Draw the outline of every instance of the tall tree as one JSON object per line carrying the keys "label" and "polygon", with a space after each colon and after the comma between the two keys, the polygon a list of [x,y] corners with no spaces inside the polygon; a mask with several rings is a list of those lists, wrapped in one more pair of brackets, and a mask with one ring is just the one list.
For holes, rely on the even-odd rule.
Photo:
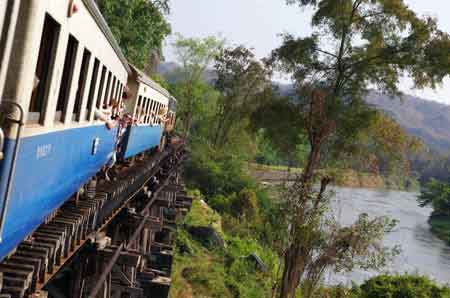
{"label": "tall tree", "polygon": [[291,74],[296,84],[302,108],[297,115],[302,119],[310,147],[309,155],[303,172],[294,186],[295,190],[290,198],[295,213],[291,219],[290,240],[284,255],[284,268],[280,292],[281,298],[294,298],[296,290],[301,282],[305,281],[312,268],[308,267],[311,254],[315,252],[304,232],[306,227],[321,217],[321,206],[326,205],[324,195],[330,179],[323,178],[318,192],[313,189],[314,174],[320,163],[324,148],[354,140],[360,130],[368,126],[375,113],[361,100],[371,86],[391,95],[399,94],[397,85],[401,75],[410,75],[418,89],[427,86],[434,88],[447,76],[450,70],[450,61],[449,57],[450,39],[448,35],[437,28],[436,20],[429,17],[421,18],[401,0],[286,0],[287,4],[313,8],[312,27],[314,32],[310,37],[298,38],[291,35],[285,35],[283,45],[273,52],[272,60],[280,70]]}
{"label": "tall tree", "polygon": [[99,7],[124,53],[129,60],[138,67],[146,70],[150,76],[155,68],[155,62],[158,62],[162,55],[162,44],[164,39],[170,34],[171,30],[170,26],[165,17],[169,12],[169,0],[97,0]]}
{"label": "tall tree", "polygon": [[213,145],[217,147],[222,147],[229,139],[230,134],[234,128],[240,127],[241,129],[246,119],[248,119],[254,110],[261,105],[264,99],[271,98],[272,92],[271,77],[271,73],[264,63],[255,58],[255,55],[248,49],[242,46],[237,46],[239,47],[223,49],[220,54],[216,57],[215,64],[215,69],[217,74],[217,78],[215,82],[215,87],[220,93],[217,109],[215,132],[213,138]]}
{"label": "tall tree", "polygon": [[208,100],[215,96],[214,92],[207,82],[205,75],[213,64],[213,62],[223,46],[225,41],[212,36],[201,39],[193,38],[188,38],[178,35],[173,45],[177,61],[181,65],[178,70],[177,81],[174,86],[173,90],[178,102],[177,113],[181,119],[183,124],[183,135],[188,137],[194,118],[207,111],[205,109],[208,105]]}

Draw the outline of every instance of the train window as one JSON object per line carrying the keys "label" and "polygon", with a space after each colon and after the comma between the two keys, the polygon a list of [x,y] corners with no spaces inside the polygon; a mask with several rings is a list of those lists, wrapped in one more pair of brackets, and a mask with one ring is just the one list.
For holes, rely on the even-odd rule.
{"label": "train window", "polygon": [[63,121],[64,117],[66,113],[70,90],[73,74],[74,65],[76,57],[78,46],[78,42],[71,34],[69,37],[66,53],[64,65],[62,78],[61,80],[59,94],[56,108],[55,121]]}
{"label": "train window", "polygon": [[124,90],[124,86],[122,83],[121,86],[119,94],[120,101],[122,104],[125,98],[124,97],[125,88]]}
{"label": "train window", "polygon": [[135,116],[135,118],[139,124],[140,121],[141,107],[142,96],[139,96],[138,99],[136,107]]}
{"label": "train window", "polygon": [[108,104],[116,100],[115,92],[116,88],[116,82],[117,80],[115,76],[113,76],[111,92],[109,93],[111,94],[109,98],[109,102],[106,104],[110,105]]}
{"label": "train window", "polygon": [[119,82],[115,77],[114,79],[114,87],[112,93],[112,97],[113,99],[117,104],[118,100],[118,91],[117,91],[119,86]]}
{"label": "train window", "polygon": [[141,104],[141,110],[140,121],[141,123],[145,123],[146,113],[146,104],[147,100],[144,96]]}
{"label": "train window", "polygon": [[105,78],[106,72],[106,68],[107,67],[103,66],[102,71],[100,82],[100,85],[98,93],[96,105],[97,109],[101,109],[101,102],[103,90]]}
{"label": "train window", "polygon": [[91,54],[89,50],[85,49],[83,55],[77,89],[76,98],[73,110],[73,115],[72,120],[75,121],[81,121],[80,117],[82,104],[83,100],[83,96],[85,92],[85,88],[87,77],[89,65],[91,57]]}
{"label": "train window", "polygon": [[150,100],[148,97],[146,100],[145,112],[146,116],[145,119],[145,123],[147,124],[149,123],[150,113],[150,109],[149,111],[150,105]]}
{"label": "train window", "polygon": [[122,88],[122,84],[119,80],[119,82],[117,90],[117,98],[119,102],[119,104],[122,100],[122,91],[121,93]]}
{"label": "train window", "polygon": [[142,103],[141,112],[142,110],[141,117],[141,122],[144,123],[145,123],[146,117],[146,110],[147,98],[144,97]]}
{"label": "train window", "polygon": [[53,18],[46,14],[42,35],[37,64],[35,72],[34,85],[34,89],[32,94],[29,108],[28,121],[32,123],[42,122],[43,118],[41,114],[48,95],[51,79],[51,74],[56,54],[56,47],[58,40],[60,30],[60,26]]}
{"label": "train window", "polygon": [[91,118],[91,113],[93,109],[93,105],[95,96],[96,85],[99,72],[100,61],[96,58],[94,62],[93,73],[92,71],[91,81],[88,99],[87,108],[86,119],[88,122]]}
{"label": "train window", "polygon": [[146,98],[145,113],[145,123],[148,124],[150,115],[149,106],[150,108],[150,99]]}
{"label": "train window", "polygon": [[152,100],[152,104],[151,108],[152,118],[151,123],[154,124],[156,120],[156,111],[155,113],[156,104],[157,102]]}
{"label": "train window", "polygon": [[112,73],[109,70],[108,77],[106,87],[105,93],[104,96],[103,104],[103,108],[107,108],[107,107],[109,104],[110,89]]}

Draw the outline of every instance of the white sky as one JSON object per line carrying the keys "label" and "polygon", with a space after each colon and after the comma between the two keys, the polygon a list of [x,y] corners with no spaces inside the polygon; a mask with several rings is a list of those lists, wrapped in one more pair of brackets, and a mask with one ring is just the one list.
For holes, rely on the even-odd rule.
{"label": "white sky", "polygon": [[[174,33],[180,33],[186,37],[203,37],[220,34],[233,44],[242,44],[253,49],[259,57],[265,57],[275,48],[281,44],[280,33],[288,32],[300,36],[304,36],[310,33],[308,12],[292,6],[285,6],[285,0],[171,0],[171,14],[169,18]],[[450,32],[450,0],[405,0],[414,10],[420,14],[430,15],[438,18],[440,28],[445,31]],[[437,90],[411,90],[407,79],[402,82],[401,88],[407,93],[449,104],[450,104],[450,79],[448,79],[442,87]],[[165,50],[166,61],[171,61],[175,60],[170,48],[170,38]]]}

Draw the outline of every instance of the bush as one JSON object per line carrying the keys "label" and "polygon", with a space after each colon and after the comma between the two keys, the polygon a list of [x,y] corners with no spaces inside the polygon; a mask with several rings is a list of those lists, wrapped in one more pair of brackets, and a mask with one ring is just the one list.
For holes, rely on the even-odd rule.
{"label": "bush", "polygon": [[233,194],[229,196],[219,195],[215,196],[208,200],[208,202],[209,206],[218,212],[222,214],[230,214],[232,209],[232,203],[236,198],[236,196],[237,195]]}
{"label": "bush", "polygon": [[191,187],[199,189],[206,197],[211,198],[218,195],[222,195],[227,196],[233,193],[238,193],[245,188],[254,188],[256,184],[243,170],[244,161],[231,153],[223,152],[218,152],[205,145],[198,144],[192,147],[192,155],[190,159],[185,165],[184,174],[186,181]]}
{"label": "bush", "polygon": [[231,208],[232,208],[231,212],[234,216],[239,217],[244,217],[248,219],[253,219],[258,216],[259,213],[258,208],[258,204],[256,194],[254,191],[246,188],[246,189],[241,190],[231,203]]}
{"label": "bush", "polygon": [[360,288],[361,289],[359,297],[362,298],[450,298],[450,289],[447,287],[439,287],[436,283],[425,277],[408,275],[396,276],[381,275],[365,282]]}

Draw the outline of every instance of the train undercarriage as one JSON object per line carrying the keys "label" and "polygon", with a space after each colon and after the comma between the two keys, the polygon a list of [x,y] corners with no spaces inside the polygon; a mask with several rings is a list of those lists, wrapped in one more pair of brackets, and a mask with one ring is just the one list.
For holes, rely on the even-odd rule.
{"label": "train undercarriage", "polygon": [[[75,297],[104,298],[113,298],[168,297],[173,251],[173,244],[177,221],[188,212],[192,204],[192,198],[188,197],[184,189],[179,170],[180,163],[186,158],[184,144],[169,145],[164,151],[151,155],[144,155],[134,161],[133,165],[117,167],[115,177],[110,180],[92,180],[84,193],[79,193],[68,201],[60,208],[28,238],[20,244],[10,256],[0,263],[0,298],[44,297],[65,298]],[[157,174],[160,182],[156,185],[153,179]]]}

